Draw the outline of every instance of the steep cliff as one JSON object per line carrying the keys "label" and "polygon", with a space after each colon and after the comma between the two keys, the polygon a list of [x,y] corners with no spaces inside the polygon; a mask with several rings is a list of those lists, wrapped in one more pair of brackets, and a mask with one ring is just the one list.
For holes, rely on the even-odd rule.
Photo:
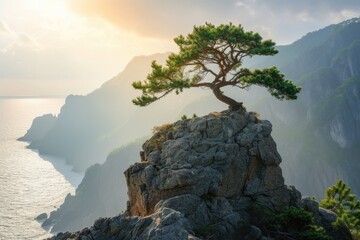
{"label": "steep cliff", "polygon": [[105,163],[101,165],[97,164],[87,169],[83,180],[76,190],[75,195],[68,194],[63,203],[60,207],[49,214],[49,218],[42,223],[43,227],[47,227],[52,226],[51,232],[70,231],[76,231],[86,227],[92,225],[95,220],[100,217],[109,217],[118,214],[126,209],[126,202],[128,198],[126,192],[127,191],[126,182],[121,173],[124,172],[129,165],[134,163],[138,157],[138,150],[141,146],[143,139],[141,139],[113,151],[108,157]]}
{"label": "steep cliff", "polygon": [[[261,113],[262,117],[269,119],[274,125],[274,137],[278,144],[280,153],[287,160],[283,167],[285,180],[297,186],[308,195],[315,195],[320,198],[327,187],[332,185],[339,179],[344,179],[350,184],[356,194],[360,194],[360,179],[356,176],[360,168],[359,160],[360,124],[360,58],[360,19],[352,19],[341,23],[329,26],[321,30],[308,34],[291,45],[279,47],[280,53],[271,59],[258,59],[254,66],[270,66],[274,64],[290,79],[303,88],[296,102],[283,104],[266,97],[256,103],[251,108]],[[304,175],[308,176],[305,180]]]}
{"label": "steep cliff", "polygon": [[[40,154],[49,154],[59,156],[65,158],[69,164],[73,165],[78,170],[85,171],[87,167],[105,160],[107,155],[115,148],[144,135],[134,132],[133,139],[129,139],[125,126],[127,123],[129,116],[133,116],[137,110],[133,107],[130,100],[135,94],[131,87],[131,83],[134,79],[143,78],[146,70],[150,70],[148,66],[152,58],[162,58],[158,56],[154,55],[150,57],[138,57],[133,59],[127,66],[123,72],[109,81],[109,84],[105,84],[100,88],[85,96],[77,96],[71,95],[67,97],[65,103],[62,107],[57,120],[52,128],[48,130],[42,138],[31,142],[30,148],[38,149]],[[137,67],[144,71],[136,71]]]}
{"label": "steep cliff", "polygon": [[[310,199],[301,200],[301,194],[293,187],[286,187],[279,165],[282,160],[276,149],[276,144],[271,136],[272,126],[270,122],[260,120],[252,113],[237,111],[225,111],[220,113],[213,113],[206,116],[164,125],[155,129],[154,135],[143,144],[143,149],[140,153],[141,161],[131,166],[125,171],[129,200],[126,213],[114,218],[97,219],[93,227],[74,233],[59,234],[52,239],[219,239],[263,239],[276,238],[284,234],[292,238],[313,239],[304,237],[312,231],[310,225],[324,227],[322,234],[327,234],[340,239],[351,239],[347,231],[334,229],[329,221],[337,218],[334,213],[321,209]],[[289,209],[311,217],[311,222],[304,222],[289,214],[289,222],[277,222],[276,214],[284,215]],[[278,225],[274,229],[267,229],[272,224]],[[271,215],[275,218],[274,222],[270,223]]]}
{"label": "steep cliff", "polygon": [[30,128],[27,132],[23,137],[18,138],[19,141],[29,141],[27,142],[35,141],[41,139],[46,135],[49,130],[53,128],[57,119],[57,117],[51,114],[45,114],[45,115],[38,117],[34,119]]}

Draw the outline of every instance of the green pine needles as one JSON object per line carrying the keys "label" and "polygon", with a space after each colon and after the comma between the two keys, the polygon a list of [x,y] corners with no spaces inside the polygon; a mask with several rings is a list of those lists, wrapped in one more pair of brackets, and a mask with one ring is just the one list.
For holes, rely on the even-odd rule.
{"label": "green pine needles", "polygon": [[262,37],[257,33],[251,32],[245,32],[241,25],[224,24],[217,26],[207,23],[204,25],[194,27],[192,32],[185,36],[181,35],[174,39],[179,48],[179,53],[174,53],[169,56],[164,66],[153,61],[151,66],[153,71],[147,75],[147,80],[134,82],[133,87],[142,91],[142,95],[133,100],[133,103],[140,106],[146,106],[174,91],[178,94],[187,88],[197,87],[208,88],[212,90],[216,98],[230,106],[232,110],[243,109],[242,103],[238,102],[224,94],[221,88],[231,86],[246,89],[253,85],[257,85],[267,88],[271,95],[281,100],[285,99],[288,100],[297,98],[300,88],[294,85],[290,80],[286,80],[276,67],[267,68],[260,70],[250,70],[241,66],[245,58],[258,55],[269,56],[274,55],[278,52],[275,48],[275,43],[270,40],[262,40]]}
{"label": "green pine needles", "polygon": [[342,227],[344,226],[350,229],[354,239],[360,239],[360,201],[356,199],[356,195],[351,193],[351,188],[346,186],[346,184],[340,179],[335,185],[327,189],[326,194],[326,198],[320,202],[320,206],[327,209],[334,211],[338,216],[336,223],[335,221],[335,226]]}

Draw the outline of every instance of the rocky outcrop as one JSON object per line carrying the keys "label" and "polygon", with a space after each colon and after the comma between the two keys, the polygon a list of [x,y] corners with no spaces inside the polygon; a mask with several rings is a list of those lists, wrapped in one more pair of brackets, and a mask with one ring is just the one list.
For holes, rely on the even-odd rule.
{"label": "rocky outcrop", "polygon": [[23,137],[18,138],[19,141],[34,141],[43,138],[48,131],[54,126],[57,119],[57,117],[51,114],[47,114],[42,116],[41,116],[34,119],[30,128],[27,132]]}
{"label": "rocky outcrop", "polygon": [[132,165],[125,173],[127,181],[130,207],[130,214],[144,216],[153,213],[155,205],[160,201],[184,194],[189,194],[198,197],[214,197],[228,199],[250,199],[275,210],[279,210],[288,206],[289,202],[289,194],[285,186],[280,167],[281,158],[276,149],[276,144],[270,135],[272,126],[269,121],[259,121],[254,114],[229,111],[211,114],[204,117],[185,121],[179,121],[174,124],[159,127],[155,135],[143,145],[142,162]]}
{"label": "rocky outcrop", "polygon": [[[262,220],[267,217],[259,213],[264,211],[276,216],[276,214],[292,207],[315,213],[319,224],[326,223],[332,216],[322,211],[310,201],[301,202],[301,193],[294,188],[286,186],[279,166],[281,159],[271,135],[272,127],[270,122],[258,120],[254,113],[244,113],[240,111],[226,111],[219,113],[214,113],[206,116],[164,125],[156,128],[153,136],[143,144],[143,149],[140,153],[141,161],[129,167],[125,172],[129,199],[127,212],[116,217],[98,219],[93,226],[76,233],[62,233],[53,238],[57,240],[70,239],[150,239],[154,240],[169,239],[270,239],[266,236],[276,237],[273,232],[268,232]],[[350,239],[330,226],[328,232],[341,237],[337,239]]]}

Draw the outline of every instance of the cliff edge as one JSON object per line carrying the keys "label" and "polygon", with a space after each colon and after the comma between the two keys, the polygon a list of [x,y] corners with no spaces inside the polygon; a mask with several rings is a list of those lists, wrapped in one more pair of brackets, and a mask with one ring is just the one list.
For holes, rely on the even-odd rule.
{"label": "cliff edge", "polygon": [[17,139],[19,141],[26,141],[30,142],[38,140],[44,137],[49,130],[55,125],[57,118],[57,117],[51,114],[45,114],[45,115],[37,117],[34,119],[31,126],[27,132],[24,136]]}
{"label": "cliff edge", "polygon": [[[346,230],[337,230],[330,223],[336,219],[335,213],[319,208],[312,199],[301,199],[301,193],[294,188],[285,186],[280,166],[281,158],[276,149],[276,144],[271,136],[272,126],[270,122],[259,120],[255,114],[238,111],[224,111],[220,113],[213,113],[203,117],[185,120],[155,128],[153,136],[143,144],[143,149],[140,153],[141,161],[129,167],[125,172],[129,198],[127,212],[116,217],[98,219],[93,226],[76,233],[61,233],[52,238],[57,240],[70,239],[178,239],[316,239],[332,239],[325,237],[330,236],[336,239],[351,239]],[[315,233],[325,238],[305,237]],[[317,233],[312,230],[316,225]]]}

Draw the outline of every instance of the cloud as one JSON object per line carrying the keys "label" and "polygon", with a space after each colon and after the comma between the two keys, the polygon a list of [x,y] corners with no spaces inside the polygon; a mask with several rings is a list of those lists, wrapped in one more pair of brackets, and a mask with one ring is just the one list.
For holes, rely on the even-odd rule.
{"label": "cloud", "polygon": [[20,49],[26,49],[32,51],[36,51],[42,49],[43,47],[35,38],[30,35],[26,33],[19,32],[19,33],[12,31],[11,34],[10,34],[3,36],[0,35],[0,53],[15,52],[16,52]]}
{"label": "cloud", "polygon": [[331,13],[327,16],[327,19],[329,23],[334,23],[334,24],[345,20],[357,17],[359,17],[359,12],[354,11],[349,9],[344,9],[339,12],[335,12]]}
{"label": "cloud", "polygon": [[255,10],[248,5],[244,3],[239,1],[240,2],[236,2],[235,5],[236,7],[241,8],[242,8],[246,11],[251,15],[255,15]]}
{"label": "cloud", "polygon": [[302,12],[298,14],[297,13],[296,18],[299,20],[303,22],[308,22],[315,21],[313,17],[307,12]]}
{"label": "cloud", "polygon": [[26,33],[21,32],[17,32],[11,29],[5,21],[0,19],[0,53],[10,52],[19,47],[24,47],[34,49],[40,49],[42,46],[34,37]]}
{"label": "cloud", "polygon": [[6,22],[0,19],[0,34],[3,33],[7,34],[11,33],[11,31]]}
{"label": "cloud", "polygon": [[17,37],[16,44],[23,46],[33,47],[34,49],[38,49],[42,47],[42,45],[33,37],[28,34],[20,32],[21,33],[17,33]]}
{"label": "cloud", "polygon": [[[130,1],[124,0],[69,0],[70,5],[79,13],[88,16],[101,18],[112,23],[122,29],[129,31],[135,32],[141,35],[149,37],[154,37],[171,38],[181,33],[185,33],[195,25],[200,25],[207,21],[216,23],[218,19],[224,20],[224,16],[234,7],[233,4],[226,4],[232,1],[205,0],[183,0],[179,1],[147,0],[134,0]],[[225,17],[227,22],[231,19]]]}
{"label": "cloud", "polygon": [[[346,16],[354,16],[356,12],[360,13],[360,5],[357,0],[349,0],[345,1],[335,0],[304,0],[300,1],[278,0],[226,0],[222,1],[214,0],[174,0],[170,1],[158,0],[135,0],[131,1],[123,0],[68,0],[73,9],[78,13],[88,17],[96,17],[112,23],[119,28],[124,30],[131,31],[143,36],[161,38],[172,38],[180,34],[188,33],[191,30],[193,25],[200,25],[206,22],[211,22],[216,24],[232,22],[236,24],[240,23],[245,26],[250,30],[256,26],[262,26],[266,29],[271,29],[271,32],[278,35],[271,36],[282,41],[295,40],[302,35],[334,22],[336,20],[344,20]],[[298,34],[292,34],[291,28],[298,28]],[[286,33],[290,32],[291,36],[284,37],[281,31]]]}

